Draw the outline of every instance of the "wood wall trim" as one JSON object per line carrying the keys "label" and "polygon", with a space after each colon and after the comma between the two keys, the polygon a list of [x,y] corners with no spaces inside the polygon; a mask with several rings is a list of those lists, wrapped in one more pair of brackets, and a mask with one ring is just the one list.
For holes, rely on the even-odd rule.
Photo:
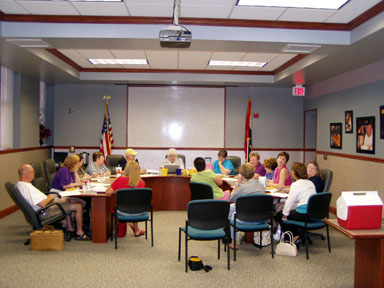
{"label": "wood wall trim", "polygon": [[58,58],[71,66],[77,70],[80,71],[82,70],[82,67],[63,54],[56,49],[51,49],[47,48],[46,50]]}
{"label": "wood wall trim", "polygon": [[274,74],[275,75],[286,69],[291,66],[303,59],[307,57],[310,54],[299,54],[293,58],[282,65],[274,70],[273,72]]}
{"label": "wood wall trim", "polygon": [[371,19],[380,13],[384,11],[384,2],[382,1],[380,1],[380,2],[366,11],[362,14],[357,17],[350,22],[348,24],[350,28],[350,30],[352,30],[369,20]]}
{"label": "wood wall trim", "polygon": [[11,206],[5,209],[0,211],[0,219],[6,216],[7,216],[12,213],[18,210],[19,209],[17,205],[12,205],[14,206]]}
{"label": "wood wall trim", "polygon": [[363,161],[373,162],[380,163],[384,163],[384,159],[380,158],[369,157],[365,156],[355,155],[349,154],[335,153],[337,152],[322,151],[318,150],[317,152],[316,150],[316,154],[322,155],[325,154],[329,156],[332,156],[345,158]]}
{"label": "wood wall trim", "polygon": [[54,147],[52,146],[44,146],[40,147],[41,146],[37,147],[32,147],[26,148],[12,149],[2,150],[1,149],[0,154],[9,154],[13,153],[24,152],[38,150],[50,149]]}

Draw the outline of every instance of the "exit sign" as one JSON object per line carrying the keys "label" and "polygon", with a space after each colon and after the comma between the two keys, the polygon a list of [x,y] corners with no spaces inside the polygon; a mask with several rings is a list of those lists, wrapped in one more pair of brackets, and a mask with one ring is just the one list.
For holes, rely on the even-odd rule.
{"label": "exit sign", "polygon": [[292,95],[295,96],[305,96],[305,87],[304,87],[300,85],[297,85],[293,87],[292,90]]}

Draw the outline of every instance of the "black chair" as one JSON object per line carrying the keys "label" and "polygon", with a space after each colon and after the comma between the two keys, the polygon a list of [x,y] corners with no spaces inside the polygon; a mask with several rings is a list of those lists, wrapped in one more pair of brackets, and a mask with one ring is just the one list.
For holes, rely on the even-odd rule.
{"label": "black chair", "polygon": [[308,204],[299,206],[296,210],[299,213],[305,214],[305,221],[287,220],[283,222],[288,225],[292,225],[297,226],[301,228],[301,237],[305,246],[306,252],[306,258],[309,259],[308,248],[308,230],[313,230],[320,229],[326,226],[328,247],[329,253],[331,252],[329,233],[329,229],[327,224],[322,220],[329,217],[329,208],[332,195],[329,191],[321,193],[314,194],[309,197]]}
{"label": "black chair", "polygon": [[330,192],[330,188],[333,180],[333,172],[331,170],[324,168],[322,169],[320,169],[320,173],[322,180],[323,178],[324,184],[324,188],[322,192]]}
{"label": "black chair", "polygon": [[[63,219],[67,216],[62,206],[58,203],[54,203],[50,204],[43,208],[39,209],[36,212],[23,197],[18,189],[14,184],[10,182],[6,182],[5,187],[8,193],[15,203],[22,211],[28,223],[32,225],[33,230],[37,230],[41,229],[45,225],[51,224]],[[42,220],[40,219],[39,215],[46,210],[55,205],[58,206],[61,211],[62,212],[49,218]],[[29,239],[25,243],[27,246],[29,243]]]}
{"label": "black chair", "polygon": [[46,159],[44,162],[44,167],[45,177],[47,182],[48,190],[51,188],[51,185],[56,174],[56,163],[54,160],[50,159]]}
{"label": "black chair", "polygon": [[[230,221],[230,225],[234,227],[234,259],[236,262],[236,232],[239,231],[252,232],[268,230],[270,231],[271,249],[272,258],[274,258],[274,252],[273,237],[272,226],[267,223],[268,219],[273,224],[273,197],[269,195],[258,195],[247,195],[239,197],[236,201],[236,211],[234,215],[234,219]],[[245,223],[238,223],[237,220],[240,220],[248,222],[259,222],[259,224]],[[262,243],[262,233],[258,233],[260,234],[260,243]],[[262,247],[260,244],[260,250]]]}
{"label": "black chair", "polygon": [[180,261],[181,239],[181,231],[185,232],[185,271],[188,272],[188,240],[201,240],[205,241],[210,240],[218,240],[218,259],[220,259],[220,240],[225,238],[227,253],[227,267],[230,271],[230,255],[229,242],[229,223],[228,219],[229,209],[229,202],[222,200],[195,200],[189,202],[187,208],[188,219],[185,226],[179,228],[178,262]]}
{"label": "black chair", "polygon": [[[106,163],[108,168],[111,172],[112,175],[115,175],[116,173],[116,168],[118,165],[118,163],[124,159],[124,156],[120,155],[107,155],[106,159]],[[124,169],[124,167],[121,168]]]}
{"label": "black chair", "polygon": [[235,170],[233,170],[236,175],[239,174],[239,169],[241,165],[241,158],[237,156],[227,156],[226,160],[227,159],[230,160],[232,162],[234,169]]}
{"label": "black chair", "polygon": [[43,174],[43,171],[42,166],[40,162],[32,162],[29,164],[33,167],[35,176],[34,175],[34,179],[32,181],[32,185],[33,185],[38,189],[45,194],[49,193],[48,192],[48,189],[47,182]]}
{"label": "black chair", "polygon": [[[148,188],[128,188],[126,189],[119,189],[116,193],[116,203],[115,210],[111,216],[111,223],[113,223],[113,218],[115,219],[114,223],[115,229],[115,249],[117,249],[117,222],[141,222],[145,221],[145,237],[147,240],[147,221],[151,221],[151,244],[153,248],[153,217],[152,194],[152,189]],[[113,239],[113,225],[111,225],[111,242]],[[148,212],[150,209],[150,217]]]}
{"label": "black chair", "polygon": [[211,186],[207,184],[203,183],[194,182],[190,182],[190,186],[191,196],[190,201],[194,200],[209,199],[213,199],[213,191]]}

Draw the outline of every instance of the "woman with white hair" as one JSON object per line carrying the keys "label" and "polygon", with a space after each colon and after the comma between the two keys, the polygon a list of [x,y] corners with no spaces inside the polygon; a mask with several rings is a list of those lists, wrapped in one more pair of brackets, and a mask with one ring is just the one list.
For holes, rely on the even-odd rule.
{"label": "woman with white hair", "polygon": [[184,164],[182,159],[177,157],[178,153],[177,153],[176,149],[172,148],[168,150],[167,157],[165,160],[163,160],[160,166],[163,167],[166,165],[179,165],[180,167],[180,169],[184,169]]}

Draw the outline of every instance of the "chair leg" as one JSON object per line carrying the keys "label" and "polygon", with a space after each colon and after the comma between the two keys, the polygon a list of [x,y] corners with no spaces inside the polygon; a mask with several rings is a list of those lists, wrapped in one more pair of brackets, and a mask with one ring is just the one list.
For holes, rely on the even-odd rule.
{"label": "chair leg", "polygon": [[181,252],[180,254],[181,248],[181,229],[179,226],[179,235],[178,250],[178,261],[180,261],[181,255],[180,256]]}
{"label": "chair leg", "polygon": [[187,236],[188,238],[187,231],[188,233],[188,228],[186,228],[185,239],[185,272],[188,273],[188,262],[187,264],[188,258],[188,241]]}
{"label": "chair leg", "polygon": [[145,238],[147,241],[147,219],[145,222]]}
{"label": "chair leg", "polygon": [[115,249],[117,249],[117,215],[115,218]]}
{"label": "chair leg", "polygon": [[152,248],[154,246],[153,231],[153,216],[152,214],[150,223],[151,225],[151,240]]}
{"label": "chair leg", "polygon": [[330,240],[329,235],[329,229],[328,225],[326,225],[327,236],[328,248],[330,254],[331,252]]}
{"label": "chair leg", "polygon": [[305,243],[306,257],[307,261],[309,259],[308,248],[308,242],[310,241],[306,241],[307,235],[307,230],[305,227],[304,232],[304,240],[303,240]]}
{"label": "chair leg", "polygon": [[[233,238],[234,242],[234,261],[236,261],[236,256],[237,242],[237,238],[236,240],[237,236],[236,225],[234,227],[234,240]],[[230,249],[229,246],[228,248]]]}
{"label": "chair leg", "polygon": [[218,259],[220,259],[220,239],[218,239]]}
{"label": "chair leg", "polygon": [[[230,270],[230,249],[228,241],[229,242],[228,240],[227,243],[225,245],[229,246],[227,248],[228,251],[227,252],[227,269]],[[230,227],[228,224],[227,238],[230,239]],[[235,249],[234,251],[236,251]]]}
{"label": "chair leg", "polygon": [[270,233],[271,249],[272,257],[274,260],[274,248],[273,233],[273,229],[271,224]]}
{"label": "chair leg", "polygon": [[114,223],[113,220],[114,220],[113,217],[113,212],[111,215],[111,231],[110,229],[111,237],[111,241],[113,241],[113,227],[114,229],[113,224]]}

